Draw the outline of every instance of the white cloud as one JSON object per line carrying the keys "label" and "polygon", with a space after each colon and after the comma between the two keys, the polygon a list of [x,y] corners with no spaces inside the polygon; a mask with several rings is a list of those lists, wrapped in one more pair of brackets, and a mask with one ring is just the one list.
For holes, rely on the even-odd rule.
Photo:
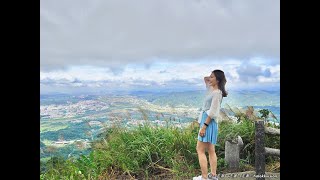
{"label": "white cloud", "polygon": [[174,0],[142,0],[138,1],[126,0],[46,0],[40,3],[40,62],[42,71],[52,70],[82,65],[106,67],[111,68],[111,72],[115,74],[123,73],[123,66],[129,63],[141,63],[152,64],[156,58],[165,59],[172,61],[193,61],[200,58],[207,58],[217,61],[227,58],[241,59],[246,60],[251,57],[262,56],[270,58],[279,57],[280,41],[280,0],[264,0],[260,1],[252,0],[241,1],[235,0]]}
{"label": "white cloud", "polygon": [[267,66],[267,70],[268,68],[270,72],[270,76],[269,77],[261,76],[258,77],[258,82],[261,83],[269,83],[267,82],[275,83],[279,83],[280,81],[280,65],[275,65],[277,66]]}
{"label": "white cloud", "polygon": [[[231,59],[220,63],[215,61],[205,60],[194,62],[182,62],[178,63],[172,62],[159,62],[151,64],[147,67],[142,64],[129,64],[123,67],[122,73],[114,74],[110,68],[97,67],[91,66],[80,66],[69,68],[65,70],[49,71],[51,72],[42,71],[40,74],[41,91],[44,92],[57,90],[57,87],[77,91],[79,90],[73,88],[76,87],[88,90],[103,91],[109,90],[152,89],[170,88],[177,89],[205,89],[203,81],[203,77],[211,74],[212,70],[216,69],[220,69],[225,72],[227,79],[227,88],[234,89],[244,88],[263,87],[273,85],[278,85],[280,81],[280,65],[259,65],[243,63],[243,61]],[[265,64],[268,64],[265,58]]]}

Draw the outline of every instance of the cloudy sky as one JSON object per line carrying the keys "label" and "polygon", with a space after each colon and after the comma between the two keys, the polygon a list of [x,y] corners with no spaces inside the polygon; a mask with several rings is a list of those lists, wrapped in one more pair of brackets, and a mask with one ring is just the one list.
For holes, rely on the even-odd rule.
{"label": "cloudy sky", "polygon": [[280,84],[280,0],[174,0],[63,0],[42,0],[40,7],[40,87],[41,93],[59,92],[81,92],[117,90],[163,90],[167,89],[186,90],[204,89],[203,77],[209,75],[213,69],[222,69],[227,76],[227,89],[279,89]]}

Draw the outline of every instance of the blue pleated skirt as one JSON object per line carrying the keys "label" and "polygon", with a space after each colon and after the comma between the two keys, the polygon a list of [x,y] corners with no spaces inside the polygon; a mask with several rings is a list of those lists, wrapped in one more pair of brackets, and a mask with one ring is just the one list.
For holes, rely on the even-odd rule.
{"label": "blue pleated skirt", "polygon": [[[215,144],[217,143],[218,131],[218,125],[213,118],[206,129],[205,135],[204,136],[200,136],[198,132],[198,140],[202,142],[210,142],[211,144]],[[202,117],[200,124],[200,129],[201,129],[205,122],[208,116],[206,112],[203,112]]]}

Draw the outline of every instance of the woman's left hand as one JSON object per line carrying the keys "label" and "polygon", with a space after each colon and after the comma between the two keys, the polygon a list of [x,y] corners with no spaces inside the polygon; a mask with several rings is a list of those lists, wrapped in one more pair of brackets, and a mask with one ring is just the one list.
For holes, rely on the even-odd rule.
{"label": "woman's left hand", "polygon": [[201,137],[205,135],[206,129],[205,127],[202,127],[200,130],[199,134]]}

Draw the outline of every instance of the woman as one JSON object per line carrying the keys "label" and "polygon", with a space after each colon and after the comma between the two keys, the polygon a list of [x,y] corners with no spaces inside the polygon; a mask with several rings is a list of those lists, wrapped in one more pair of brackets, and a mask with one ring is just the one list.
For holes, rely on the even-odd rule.
{"label": "woman", "polygon": [[[214,70],[209,77],[203,77],[207,88],[207,92],[205,97],[203,106],[198,121],[200,124],[200,128],[198,136],[197,146],[196,148],[198,155],[200,165],[202,174],[198,177],[194,177],[193,180],[204,180],[209,179],[218,180],[216,173],[217,165],[217,157],[215,151],[215,144],[217,143],[218,129],[218,124],[220,109],[222,98],[227,96],[227,93],[225,89],[226,79],[223,71],[219,70]],[[207,149],[209,156],[209,160],[211,171],[208,175],[207,162],[207,158],[205,152]]]}

